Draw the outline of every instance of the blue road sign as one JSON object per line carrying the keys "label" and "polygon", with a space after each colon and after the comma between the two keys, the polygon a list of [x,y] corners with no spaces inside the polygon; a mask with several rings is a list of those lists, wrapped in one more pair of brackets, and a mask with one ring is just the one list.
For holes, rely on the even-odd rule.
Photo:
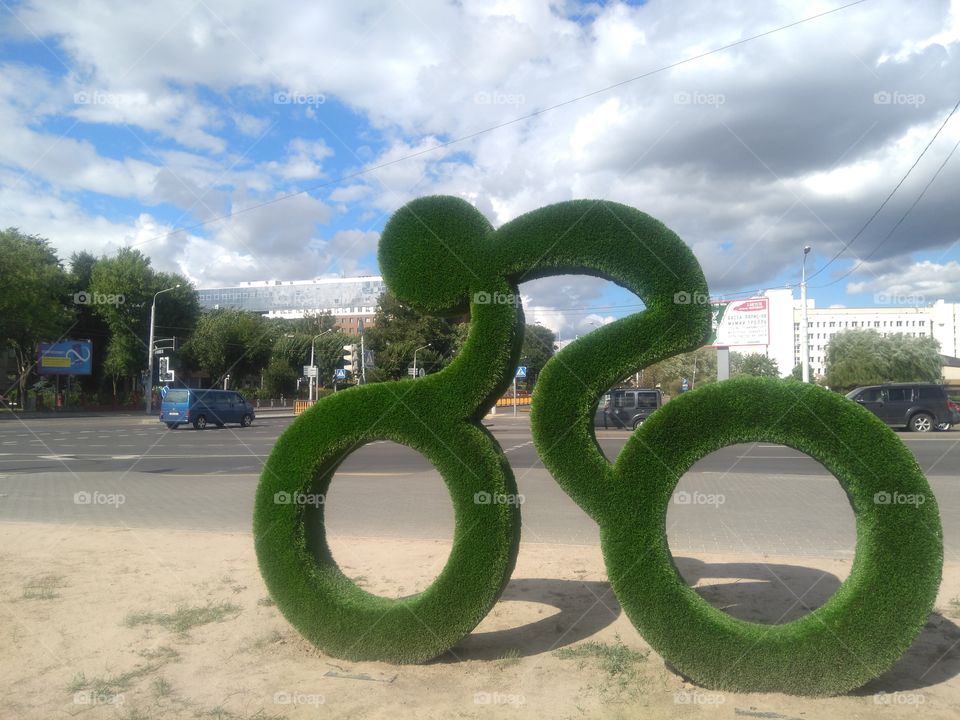
{"label": "blue road sign", "polygon": [[526,366],[518,366],[516,373],[516,378],[526,378],[527,374],[527,370]]}
{"label": "blue road sign", "polygon": [[334,378],[339,380],[340,379],[346,379],[346,370],[342,368],[335,369]]}
{"label": "blue road sign", "polygon": [[681,391],[684,392],[689,390],[689,383],[687,378],[682,378],[681,387]]}

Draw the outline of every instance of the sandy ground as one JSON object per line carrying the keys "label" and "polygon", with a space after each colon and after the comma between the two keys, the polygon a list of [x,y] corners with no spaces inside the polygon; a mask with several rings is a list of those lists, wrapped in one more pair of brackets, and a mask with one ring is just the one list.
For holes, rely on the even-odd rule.
{"label": "sandy ground", "polygon": [[[887,717],[957,718],[960,708],[960,564],[948,564],[936,611],[920,638],[893,670],[853,695],[826,699],[712,692],[684,682],[651,651],[620,610],[606,582],[598,547],[524,544],[514,577],[503,599],[475,632],[444,658],[422,666],[350,663],[323,655],[301,639],[271,604],[258,572],[250,535],[9,523],[0,528],[0,718],[123,718],[134,720],[177,718],[259,719],[276,718],[765,718],[769,719]],[[848,573],[847,561],[810,558],[684,556],[678,552],[678,563],[687,581],[702,587],[707,599],[739,617],[760,621],[788,620],[823,602]],[[449,546],[440,542],[336,537],[331,543],[338,561],[360,584],[380,594],[405,595],[425,587],[442,566]]]}

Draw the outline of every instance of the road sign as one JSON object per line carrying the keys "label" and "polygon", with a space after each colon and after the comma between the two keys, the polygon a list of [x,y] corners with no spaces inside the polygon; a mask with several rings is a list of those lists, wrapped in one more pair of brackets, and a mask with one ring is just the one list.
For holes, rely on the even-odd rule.
{"label": "road sign", "polygon": [[343,368],[336,368],[334,374],[334,379],[341,380],[346,379],[346,370]]}
{"label": "road sign", "polygon": [[516,373],[516,378],[526,378],[527,374],[527,366],[518,366]]}
{"label": "road sign", "polygon": [[421,367],[416,368],[416,371],[413,367],[409,367],[407,371],[408,375],[413,376],[416,374],[416,376],[423,377],[425,374],[425,368]]}
{"label": "road sign", "polygon": [[303,367],[303,376],[309,378],[314,378],[318,376],[317,370],[317,366],[311,366],[307,365]]}
{"label": "road sign", "polygon": [[683,379],[682,377],[681,388],[681,392],[685,392],[689,390],[689,384],[688,379],[684,377]]}
{"label": "road sign", "polygon": [[158,382],[164,383],[175,382],[175,375],[174,370],[170,368],[170,360],[169,356],[160,356],[159,361]]}

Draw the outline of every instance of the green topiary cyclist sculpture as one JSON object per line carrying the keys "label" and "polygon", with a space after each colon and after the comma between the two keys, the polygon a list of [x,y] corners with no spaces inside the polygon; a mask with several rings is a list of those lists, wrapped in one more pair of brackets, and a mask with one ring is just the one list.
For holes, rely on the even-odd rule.
{"label": "green topiary cyclist sculpture", "polygon": [[[705,386],[669,402],[634,432],[614,464],[605,459],[595,439],[592,420],[599,398],[617,380],[642,367],[702,345],[710,324],[707,286],[697,259],[679,237],[652,217],[619,203],[583,200],[558,203],[523,215],[495,230],[473,206],[455,197],[433,196],[412,201],[393,215],[380,240],[379,260],[386,283],[399,300],[429,314],[470,313],[470,334],[459,356],[444,370],[421,379],[360,386],[325,398],[298,418],[278,441],[265,466],[256,496],[254,527],[260,569],[278,608],[309,641],[335,657],[403,663],[424,662],[450,649],[487,615],[511,577],[520,544],[520,512],[516,503],[478,503],[477,496],[516,496],[516,483],[501,448],[480,421],[511,382],[520,352],[524,325],[517,283],[549,275],[579,273],[608,279],[638,294],[646,310],[606,325],[558,352],[542,370],[533,396],[531,423],[536,449],[559,484],[599,526],[609,580],[626,614],[654,649],[694,681],[716,689],[819,695],[848,691],[883,673],[911,645],[933,607],[942,568],[942,533],[936,501],[914,457],[884,424],[859,406],[821,388],[789,381],[736,379]],[[752,441],[783,443],[815,458],[839,479],[856,516],[856,555],[848,578],[824,606],[789,624],[765,625],[738,620],[712,607],[683,581],[676,569],[666,539],[665,512],[677,482],[697,460],[726,445]],[[332,557],[321,525],[308,541],[303,505],[289,499],[327,491],[338,464],[361,445],[381,438],[406,445],[428,457],[444,478],[456,512],[453,546],[444,570],[426,590],[408,598],[390,599],[367,593],[343,574]]]}

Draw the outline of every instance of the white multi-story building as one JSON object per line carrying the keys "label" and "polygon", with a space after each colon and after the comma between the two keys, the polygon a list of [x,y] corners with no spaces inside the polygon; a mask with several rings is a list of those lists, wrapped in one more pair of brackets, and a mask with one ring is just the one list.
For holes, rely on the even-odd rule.
{"label": "white multi-story building", "polygon": [[[844,330],[859,329],[872,329],[882,335],[903,334],[913,337],[932,337],[940,342],[942,354],[953,356],[956,349],[955,325],[948,327],[947,321],[951,314],[946,308],[953,308],[952,317],[956,319],[958,306],[940,301],[932,307],[826,308],[812,308],[812,301],[808,301],[808,328],[809,362],[812,376],[822,376],[825,372],[827,346],[833,335]],[[793,324],[794,366],[801,361],[801,337],[802,308],[798,301],[794,310]],[[943,318],[943,322],[938,322],[938,312]]]}
{"label": "white multi-story building", "polygon": [[260,313],[270,317],[299,318],[314,314],[331,314],[340,330],[355,335],[362,323],[369,328],[375,315],[381,293],[386,289],[381,276],[326,278],[301,281],[258,281],[242,282],[230,287],[204,288],[197,291],[198,303],[204,309],[233,308]]}
{"label": "white multi-story building", "polygon": [[[811,377],[822,376],[825,372],[827,345],[835,333],[852,329],[872,329],[883,335],[902,333],[914,337],[929,336],[939,341],[941,354],[950,357],[960,357],[960,303],[948,303],[941,299],[929,306],[909,307],[848,308],[844,307],[816,308],[814,301],[808,297],[808,339]],[[787,377],[801,361],[801,339],[802,305],[790,289],[772,289],[758,293],[756,297],[767,297],[769,330],[767,343],[757,345],[729,346],[731,351],[763,354],[776,361],[782,375]]]}

